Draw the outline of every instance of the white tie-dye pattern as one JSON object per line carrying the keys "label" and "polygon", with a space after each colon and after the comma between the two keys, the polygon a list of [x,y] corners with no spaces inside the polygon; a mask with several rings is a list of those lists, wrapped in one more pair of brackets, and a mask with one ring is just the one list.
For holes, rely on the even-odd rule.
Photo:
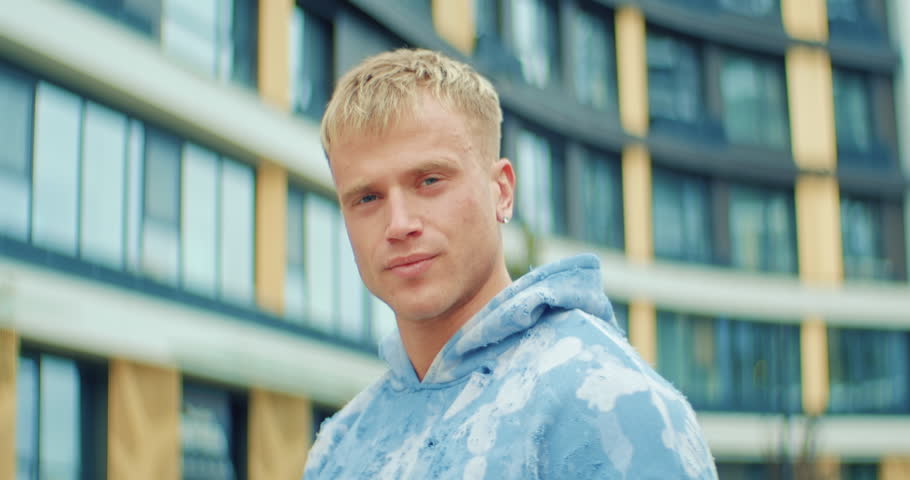
{"label": "white tie-dye pattern", "polygon": [[625,476],[631,463],[634,451],[634,447],[623,433],[622,428],[615,412],[611,412],[598,418],[601,442],[602,447],[615,468]]}
{"label": "white tie-dye pattern", "polygon": [[468,382],[444,414],[443,419],[448,420],[466,407],[479,397],[490,382],[489,376],[475,373]]}
{"label": "white tie-dye pattern", "polygon": [[541,328],[538,332],[522,341],[510,357],[511,363],[498,367],[513,373],[505,380],[493,402],[480,406],[474,415],[465,422],[462,432],[467,434],[467,445],[470,452],[475,455],[481,455],[489,451],[495,444],[500,420],[503,416],[516,413],[527,405],[541,376],[553,369],[568,362],[581,351],[582,341],[575,337],[567,337],[553,344],[555,333],[551,328]]}
{"label": "white tie-dye pattern", "polygon": [[435,419],[427,419],[427,427],[421,432],[405,438],[400,447],[396,450],[386,455],[384,467],[379,473],[377,478],[384,480],[396,480],[412,478],[414,468],[422,463],[418,461],[420,451],[428,439]]}
{"label": "white tie-dye pattern", "polygon": [[[669,449],[679,454],[681,463],[689,476],[695,477],[703,474],[710,466],[703,461],[704,458],[710,458],[710,454],[701,438],[699,426],[694,421],[695,416],[688,405],[684,406],[689,410],[685,419],[685,431],[677,432],[674,426],[665,401],[675,402],[679,400],[681,395],[666,384],[642,372],[637,376],[651,392],[652,401],[664,422],[664,428],[661,435],[662,443]],[[595,317],[585,314],[586,320],[612,339],[626,355],[626,357],[632,359],[640,368],[644,367],[638,355],[624,339],[618,338],[612,330],[607,328]],[[588,394],[593,396],[593,391]]]}
{"label": "white tie-dye pattern", "polygon": [[593,368],[588,371],[583,382],[576,392],[576,397],[588,403],[589,408],[595,408],[602,412],[609,412],[613,410],[618,397],[649,390],[649,385],[642,375],[637,372],[627,368],[610,358],[598,368]]}
{"label": "white tie-dye pattern", "polygon": [[463,474],[463,480],[478,480],[484,478],[485,474],[486,474],[487,464],[486,458],[482,456],[475,456],[466,463]]}

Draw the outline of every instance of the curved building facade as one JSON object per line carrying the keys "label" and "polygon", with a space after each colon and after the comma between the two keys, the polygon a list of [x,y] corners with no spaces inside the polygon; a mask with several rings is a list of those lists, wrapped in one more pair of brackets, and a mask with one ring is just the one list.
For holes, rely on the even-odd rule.
{"label": "curved building facade", "polygon": [[601,257],[605,287],[634,348],[690,398],[724,479],[790,478],[895,479],[910,477],[910,185],[910,66],[910,6],[900,0],[347,0],[33,0],[6,3],[0,12],[0,479],[299,479],[317,424],[384,372],[376,341],[394,330],[394,314],[361,284],[319,142],[318,123],[336,78],[367,55],[404,45],[436,49],[472,64],[496,84],[505,114],[502,149],[517,171],[516,221],[503,229],[512,275],[575,252],[592,251]]}

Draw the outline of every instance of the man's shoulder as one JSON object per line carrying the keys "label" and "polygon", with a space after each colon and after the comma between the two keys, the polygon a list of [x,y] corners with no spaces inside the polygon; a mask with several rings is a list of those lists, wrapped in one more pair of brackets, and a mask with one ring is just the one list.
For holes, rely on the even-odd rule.
{"label": "man's shoulder", "polygon": [[613,324],[581,310],[567,310],[553,315],[538,328],[554,331],[551,345],[540,353],[543,363],[561,362],[559,371],[554,371],[549,381],[556,385],[562,385],[563,394],[585,402],[589,407],[605,411],[614,409],[616,401],[622,397],[638,393],[653,393],[672,403],[678,402],[688,407],[685,397],[654,370],[631,345],[622,331]]}

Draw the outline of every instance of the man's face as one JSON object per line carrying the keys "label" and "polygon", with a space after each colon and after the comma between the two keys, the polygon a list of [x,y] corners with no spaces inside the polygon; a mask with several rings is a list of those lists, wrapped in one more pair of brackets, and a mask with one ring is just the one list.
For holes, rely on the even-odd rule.
{"label": "man's face", "polygon": [[491,281],[497,262],[501,262],[501,240],[497,219],[497,213],[510,214],[513,177],[512,167],[507,160],[482,159],[476,132],[467,125],[463,116],[449,111],[433,100],[424,98],[410,118],[402,119],[381,136],[354,136],[332,147],[329,156],[344,218],[362,279],[370,291],[390,305],[400,320],[419,321],[443,317],[469,302]]}

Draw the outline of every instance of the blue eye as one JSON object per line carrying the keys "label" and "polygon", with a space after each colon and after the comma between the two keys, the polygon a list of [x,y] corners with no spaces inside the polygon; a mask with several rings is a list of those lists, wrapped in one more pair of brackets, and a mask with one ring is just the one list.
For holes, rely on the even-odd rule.
{"label": "blue eye", "polygon": [[435,177],[429,177],[425,179],[421,182],[425,185],[431,185],[439,181],[439,179]]}
{"label": "blue eye", "polygon": [[378,198],[377,195],[373,194],[369,194],[362,197],[362,198],[357,202],[362,204],[367,203],[374,201]]}

